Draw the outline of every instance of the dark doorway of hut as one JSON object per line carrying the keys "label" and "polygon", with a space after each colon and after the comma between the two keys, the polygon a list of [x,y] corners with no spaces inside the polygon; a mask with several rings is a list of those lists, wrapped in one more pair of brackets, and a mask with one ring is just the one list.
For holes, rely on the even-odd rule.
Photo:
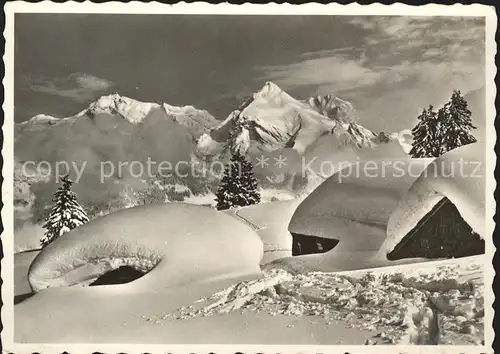
{"label": "dark doorway of hut", "polygon": [[339,240],[333,239],[324,238],[313,236],[294,233],[291,233],[293,238],[292,249],[292,256],[302,255],[309,254],[322,253],[327,252],[334,248],[339,242]]}
{"label": "dark doorway of hut", "polygon": [[431,259],[442,258],[456,258],[482,254],[485,252],[485,242],[472,229],[461,216],[454,204],[445,197],[436,204],[428,214],[423,218],[416,225],[387,256],[388,260],[396,260],[405,258],[422,257]]}

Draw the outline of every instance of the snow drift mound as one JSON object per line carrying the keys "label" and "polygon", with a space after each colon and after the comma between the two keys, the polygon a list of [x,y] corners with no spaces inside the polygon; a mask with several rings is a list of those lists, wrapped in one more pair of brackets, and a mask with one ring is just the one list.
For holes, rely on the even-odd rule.
{"label": "snow drift mound", "polygon": [[[482,143],[475,143],[452,150],[433,161],[413,184],[409,190],[401,200],[389,220],[387,231],[387,238],[380,252],[392,253],[407,237],[411,237],[410,232],[415,229],[423,218],[428,216],[435,206],[445,198],[451,202],[465,222],[484,240],[485,237],[485,147]],[[448,236],[456,238],[454,244],[460,241],[455,229],[453,235]]]}
{"label": "snow drift mound", "polygon": [[133,282],[125,285],[137,289],[160,289],[171,286],[217,278],[260,273],[259,264],[262,257],[262,244],[259,238],[251,228],[231,217],[204,207],[178,203],[135,207],[104,216],[67,233],[42,250],[32,263],[28,273],[28,279],[33,291],[39,291],[46,288],[76,285],[88,285],[104,274],[122,266],[128,266],[147,274]]}

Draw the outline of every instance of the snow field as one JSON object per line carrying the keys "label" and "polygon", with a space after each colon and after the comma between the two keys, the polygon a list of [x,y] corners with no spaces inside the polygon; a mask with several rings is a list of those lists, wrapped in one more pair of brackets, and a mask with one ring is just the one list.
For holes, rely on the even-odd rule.
{"label": "snow field", "polygon": [[[256,312],[265,312],[272,316],[319,316],[328,325],[336,321],[346,321],[348,326],[374,332],[373,337],[364,344],[430,344],[433,340],[441,344],[481,344],[484,333],[484,300],[482,274],[482,257],[471,257],[466,260],[428,263],[411,265],[412,272],[407,272],[405,268],[392,267],[375,272],[369,270],[345,273],[323,273],[293,274],[281,269],[268,269],[263,279],[242,282],[202,299],[187,307],[182,307],[175,312],[161,314],[160,320],[174,318],[179,320],[222,315],[236,311],[241,313]],[[433,316],[437,316],[439,330],[432,327]],[[438,308],[436,315],[430,308],[434,306]]]}

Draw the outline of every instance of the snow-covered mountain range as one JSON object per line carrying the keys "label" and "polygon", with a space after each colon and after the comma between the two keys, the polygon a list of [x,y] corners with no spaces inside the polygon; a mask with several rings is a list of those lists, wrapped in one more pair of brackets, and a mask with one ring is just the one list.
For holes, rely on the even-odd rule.
{"label": "snow-covered mountain range", "polygon": [[380,143],[377,134],[356,123],[355,111],[350,103],[332,95],[312,97],[305,101],[295,99],[275,84],[269,81],[257,92],[244,102],[216,127],[209,132],[202,135],[198,141],[197,150],[204,155],[214,155],[232,148],[241,152],[270,152],[285,148],[292,148],[301,155],[322,136],[335,134],[339,139],[339,143],[346,145],[354,145],[360,148],[367,147],[371,148]]}
{"label": "snow-covered mountain range", "polygon": [[100,115],[122,116],[128,122],[132,124],[140,124],[156,112],[160,112],[165,119],[169,119],[185,127],[197,138],[204,132],[215,126],[218,122],[210,113],[205,110],[199,110],[192,106],[174,106],[166,103],[160,104],[152,102],[144,102],[140,101],[114,93],[99,98],[82,111],[70,117],[59,118],[45,114],[38,114],[20,125],[28,125],[39,124],[54,125],[72,121],[81,118],[95,118]]}
{"label": "snow-covered mountain range", "polygon": [[[405,139],[404,133],[376,134],[358,123],[354,107],[348,102],[332,95],[311,97],[301,100],[294,98],[272,82],[267,82],[264,86],[233,111],[222,121],[217,120],[208,112],[188,105],[179,107],[165,103],[143,102],[116,93],[100,97],[86,108],[72,116],[60,118],[44,114],[37,115],[15,127],[15,157],[19,167],[25,161],[69,162],[85,168],[81,180],[74,187],[82,203],[93,208],[96,213],[152,200],[191,201],[195,203],[212,204],[218,180],[206,177],[168,178],[160,182],[162,186],[144,176],[137,177],[125,169],[120,175],[117,171],[102,182],[102,161],[111,162],[115,166],[126,161],[138,161],[146,164],[148,159],[156,162],[167,161],[173,165],[180,161],[196,166],[199,162],[225,162],[231,150],[236,149],[246,153],[249,160],[254,164],[256,176],[261,182],[263,200],[277,200],[294,198],[310,191],[322,182],[327,175],[336,171],[322,171],[321,163],[340,163],[405,155],[400,143]],[[55,187],[54,182],[36,181],[22,184],[18,198],[21,204],[25,198],[28,210],[24,207],[22,219],[27,221],[31,210],[49,205]],[[303,158],[314,161],[309,172],[302,173]],[[264,155],[271,160],[268,166],[258,166],[258,159]],[[280,167],[273,163],[275,158],[282,158],[287,163]],[[38,221],[43,210],[35,211],[32,218]],[[171,184],[177,188],[167,188]]]}
{"label": "snow-covered mountain range", "polygon": [[[100,97],[85,109],[72,116],[60,118],[45,114],[39,114],[19,125],[55,125],[69,122],[82,117],[95,118],[100,115],[122,116],[130,124],[140,124],[155,112],[160,111],[165,117],[187,128],[197,139],[196,151],[204,155],[213,155],[227,149],[237,149],[242,152],[253,151],[275,151],[282,148],[292,148],[301,155],[323,135],[335,134],[342,144],[351,144],[361,148],[375,146],[383,141],[380,136],[359,124],[352,104],[333,95],[311,97],[306,100],[297,100],[272,82],[267,82],[262,88],[245,101],[221,123],[205,110],[200,110],[192,106],[174,106],[167,103],[142,102],[116,93]],[[385,135],[388,140],[398,140],[399,135]]]}

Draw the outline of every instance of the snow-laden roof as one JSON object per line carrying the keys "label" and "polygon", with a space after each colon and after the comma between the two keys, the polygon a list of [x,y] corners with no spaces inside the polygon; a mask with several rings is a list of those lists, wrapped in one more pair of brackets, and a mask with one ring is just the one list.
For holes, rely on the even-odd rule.
{"label": "snow-laden roof", "polygon": [[455,149],[434,160],[419,177],[400,201],[389,219],[387,231],[387,238],[380,252],[391,252],[408,232],[412,230],[423,217],[444,197],[448,198],[455,206],[462,217],[476,233],[484,239],[485,235],[485,163],[486,149],[482,143],[475,143]]}
{"label": "snow-laden roof", "polygon": [[384,227],[399,200],[423,170],[433,159],[408,159],[382,160],[355,163],[342,169],[329,178],[313,191],[298,207],[290,223],[290,230],[296,233],[339,239],[339,231],[336,227],[339,219],[354,221],[368,225]]}
{"label": "snow-laden roof", "polygon": [[128,265],[148,273],[139,279],[123,286],[133,289],[157,289],[224,276],[260,273],[259,265],[262,255],[262,243],[252,228],[223,213],[219,213],[209,208],[179,203],[142,206],[123,210],[94,220],[65,234],[43,249],[33,262],[28,273],[29,282],[35,292],[47,288],[90,283],[104,273],[124,265]]}
{"label": "snow-laden roof", "polygon": [[386,229],[388,221],[398,202],[432,159],[407,159],[389,159],[360,162],[345,168],[333,175],[317,188],[299,205],[290,222],[289,227],[290,232],[297,234],[307,235],[339,240],[339,244],[329,252],[313,255],[297,256],[295,262],[303,262],[304,266],[319,270],[334,271],[356,269],[372,266],[380,266],[389,264],[387,260],[374,260],[386,237]]}

